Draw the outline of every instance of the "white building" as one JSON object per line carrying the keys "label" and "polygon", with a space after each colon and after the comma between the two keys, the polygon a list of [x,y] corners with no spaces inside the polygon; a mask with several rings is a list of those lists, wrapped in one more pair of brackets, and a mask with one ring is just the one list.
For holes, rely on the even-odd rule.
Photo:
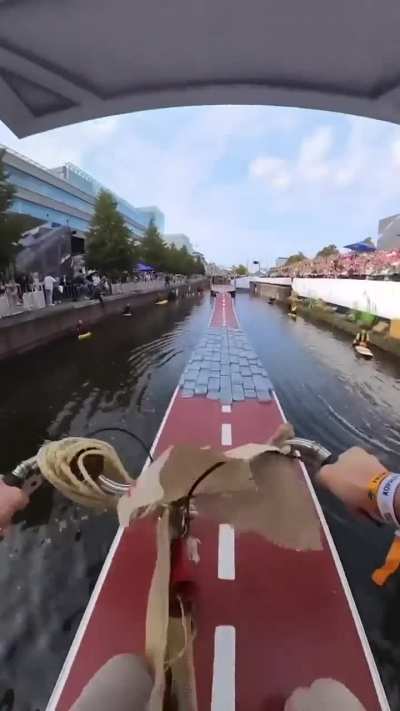
{"label": "white building", "polygon": [[182,233],[171,233],[165,234],[163,236],[164,241],[169,245],[174,244],[176,248],[180,249],[185,246],[189,253],[193,255],[193,246],[188,236]]}
{"label": "white building", "polygon": [[380,220],[378,226],[378,236],[377,245],[378,249],[387,250],[400,249],[400,214],[396,214]]}

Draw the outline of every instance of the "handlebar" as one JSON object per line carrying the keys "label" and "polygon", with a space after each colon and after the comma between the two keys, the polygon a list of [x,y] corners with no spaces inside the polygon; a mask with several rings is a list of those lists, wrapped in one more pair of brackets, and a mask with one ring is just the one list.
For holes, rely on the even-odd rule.
{"label": "handlebar", "polygon": [[333,463],[337,458],[325,447],[317,442],[303,438],[299,438],[295,437],[286,441],[284,446],[290,446],[292,450],[299,452],[301,458],[304,456],[314,458],[315,462],[319,468],[327,464]]}
{"label": "handlebar", "polygon": [[[312,466],[319,468],[328,463],[332,463],[335,459],[330,451],[322,445],[315,441],[296,437],[285,441],[284,447],[289,449],[288,453],[290,457],[301,459],[305,457]],[[15,486],[22,489],[29,495],[42,483],[43,479],[35,456],[18,464],[13,471],[3,477],[3,481],[10,486]],[[95,479],[105,493],[117,496],[122,496],[128,492],[131,484],[127,483],[117,482],[103,475],[100,475]]]}

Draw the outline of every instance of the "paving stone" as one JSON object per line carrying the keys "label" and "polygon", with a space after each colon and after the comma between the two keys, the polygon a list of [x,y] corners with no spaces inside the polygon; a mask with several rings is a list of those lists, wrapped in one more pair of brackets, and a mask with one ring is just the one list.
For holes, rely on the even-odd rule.
{"label": "paving stone", "polygon": [[208,391],[207,385],[205,384],[196,384],[195,389],[195,394],[198,395],[206,395]]}
{"label": "paving stone", "polygon": [[255,374],[263,375],[263,369],[258,366],[251,363],[250,366],[251,371],[254,375]]}
{"label": "paving stone", "polygon": [[230,375],[231,371],[229,365],[221,365],[221,371],[220,369],[221,375],[221,376],[225,376]]}
{"label": "paving stone", "polygon": [[211,360],[207,359],[205,360],[204,360],[202,364],[202,368],[206,369],[210,369],[211,365]]}
{"label": "paving stone", "polygon": [[231,363],[230,369],[231,373],[240,373],[240,367],[238,363]]}
{"label": "paving stone", "polygon": [[194,391],[195,390],[191,389],[184,388],[181,393],[182,397],[185,398],[190,398],[194,396]]}
{"label": "paving stone", "polygon": [[211,391],[215,390],[219,390],[220,386],[220,379],[216,377],[210,377],[208,383],[208,389]]}
{"label": "paving stone", "polygon": [[241,367],[240,370],[240,374],[241,372],[242,376],[252,376],[252,373],[250,368],[248,367]]}
{"label": "paving stone", "polygon": [[262,391],[258,390],[256,391],[257,395],[257,399],[261,402],[267,402],[271,401],[272,398],[269,392],[267,391]]}
{"label": "paving stone", "polygon": [[219,391],[217,391],[209,390],[207,393],[207,397],[208,399],[217,400],[220,398],[220,394]]}
{"label": "paving stone", "polygon": [[184,376],[185,378],[190,380],[191,379],[195,380],[200,369],[186,368],[184,372]]}
{"label": "paving stone", "polygon": [[242,366],[246,367],[248,366],[248,362],[247,358],[244,358],[240,357],[239,360],[239,365]]}
{"label": "paving stone", "polygon": [[196,380],[196,385],[206,385],[208,384],[209,376],[209,371],[203,370],[201,370]]}
{"label": "paving stone", "polygon": [[233,386],[236,384],[241,385],[243,381],[243,376],[239,373],[232,373],[231,376],[231,381]]}
{"label": "paving stone", "polygon": [[194,391],[195,385],[196,385],[195,380],[185,378],[183,383],[183,387],[187,389],[193,389]]}
{"label": "paving stone", "polygon": [[241,385],[234,385],[232,391],[232,396],[234,401],[240,401],[244,399],[244,393],[243,389]]}
{"label": "paving stone", "polygon": [[243,377],[243,385],[245,389],[255,389],[254,384],[253,378],[251,377]]}
{"label": "paving stone", "polygon": [[244,394],[245,398],[254,399],[256,398],[256,391],[254,390],[244,389]]}
{"label": "paving stone", "polygon": [[210,366],[210,371],[217,372],[221,371],[220,370],[220,364],[216,362],[212,362]]}
{"label": "paving stone", "polygon": [[261,375],[253,375],[254,384],[257,390],[264,390],[268,391],[269,388],[271,384],[267,378]]}
{"label": "paving stone", "polygon": [[232,392],[231,390],[227,390],[225,391],[221,391],[220,394],[220,399],[223,405],[224,404],[231,404],[232,402]]}
{"label": "paving stone", "polygon": [[239,363],[239,357],[231,354],[230,357],[230,363],[233,364],[238,365]]}

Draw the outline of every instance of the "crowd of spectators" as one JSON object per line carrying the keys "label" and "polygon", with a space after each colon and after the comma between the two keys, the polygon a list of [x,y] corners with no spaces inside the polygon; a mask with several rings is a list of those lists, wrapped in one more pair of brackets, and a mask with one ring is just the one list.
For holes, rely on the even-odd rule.
{"label": "crowd of spectators", "polygon": [[[0,296],[7,296],[11,309],[14,310],[18,305],[22,305],[24,294],[34,292],[43,291],[45,295],[45,300],[48,305],[60,303],[64,301],[72,300],[76,301],[85,298],[90,299],[96,297],[96,292],[100,288],[102,293],[107,294],[112,294],[112,289],[111,282],[97,273],[84,274],[82,270],[72,277],[64,276],[56,278],[49,274],[45,275],[41,280],[37,274],[20,274],[5,280],[0,280]],[[51,299],[49,300],[48,292],[51,292]]]}
{"label": "crowd of spectators", "polygon": [[54,277],[50,272],[40,279],[38,274],[18,274],[7,279],[2,279],[0,274],[0,298],[5,297],[6,302],[0,310],[0,317],[14,314],[19,312],[25,308],[24,295],[41,291],[44,299],[41,305],[52,306],[70,301],[91,300],[98,300],[103,304],[103,297],[111,296],[116,289],[118,294],[118,285],[129,283],[134,287],[144,281],[150,289],[154,281],[165,287],[174,286],[188,279],[181,275],[171,275],[152,271],[128,273],[124,272],[114,281],[97,272],[87,272],[81,269],[72,276]]}
{"label": "crowd of spectators", "polygon": [[311,259],[306,259],[271,270],[271,276],[324,278],[395,279],[400,280],[400,250],[387,251],[378,250],[366,253],[334,254],[328,257],[322,257]]}

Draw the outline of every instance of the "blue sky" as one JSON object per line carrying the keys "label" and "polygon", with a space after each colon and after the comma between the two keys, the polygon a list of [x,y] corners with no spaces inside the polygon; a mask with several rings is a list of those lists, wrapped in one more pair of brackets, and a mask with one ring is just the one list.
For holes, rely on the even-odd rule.
{"label": "blue sky", "polygon": [[264,107],[219,106],[153,111],[96,120],[19,140],[0,122],[0,141],[50,168],[69,160],[136,205],[156,204],[165,212],[167,232],[185,232],[208,260],[227,265],[259,259],[264,265],[271,265],[276,258],[301,250],[310,255],[331,241],[340,246],[370,235],[376,239],[378,219],[400,211],[400,128],[387,123],[329,113],[297,109]]}

